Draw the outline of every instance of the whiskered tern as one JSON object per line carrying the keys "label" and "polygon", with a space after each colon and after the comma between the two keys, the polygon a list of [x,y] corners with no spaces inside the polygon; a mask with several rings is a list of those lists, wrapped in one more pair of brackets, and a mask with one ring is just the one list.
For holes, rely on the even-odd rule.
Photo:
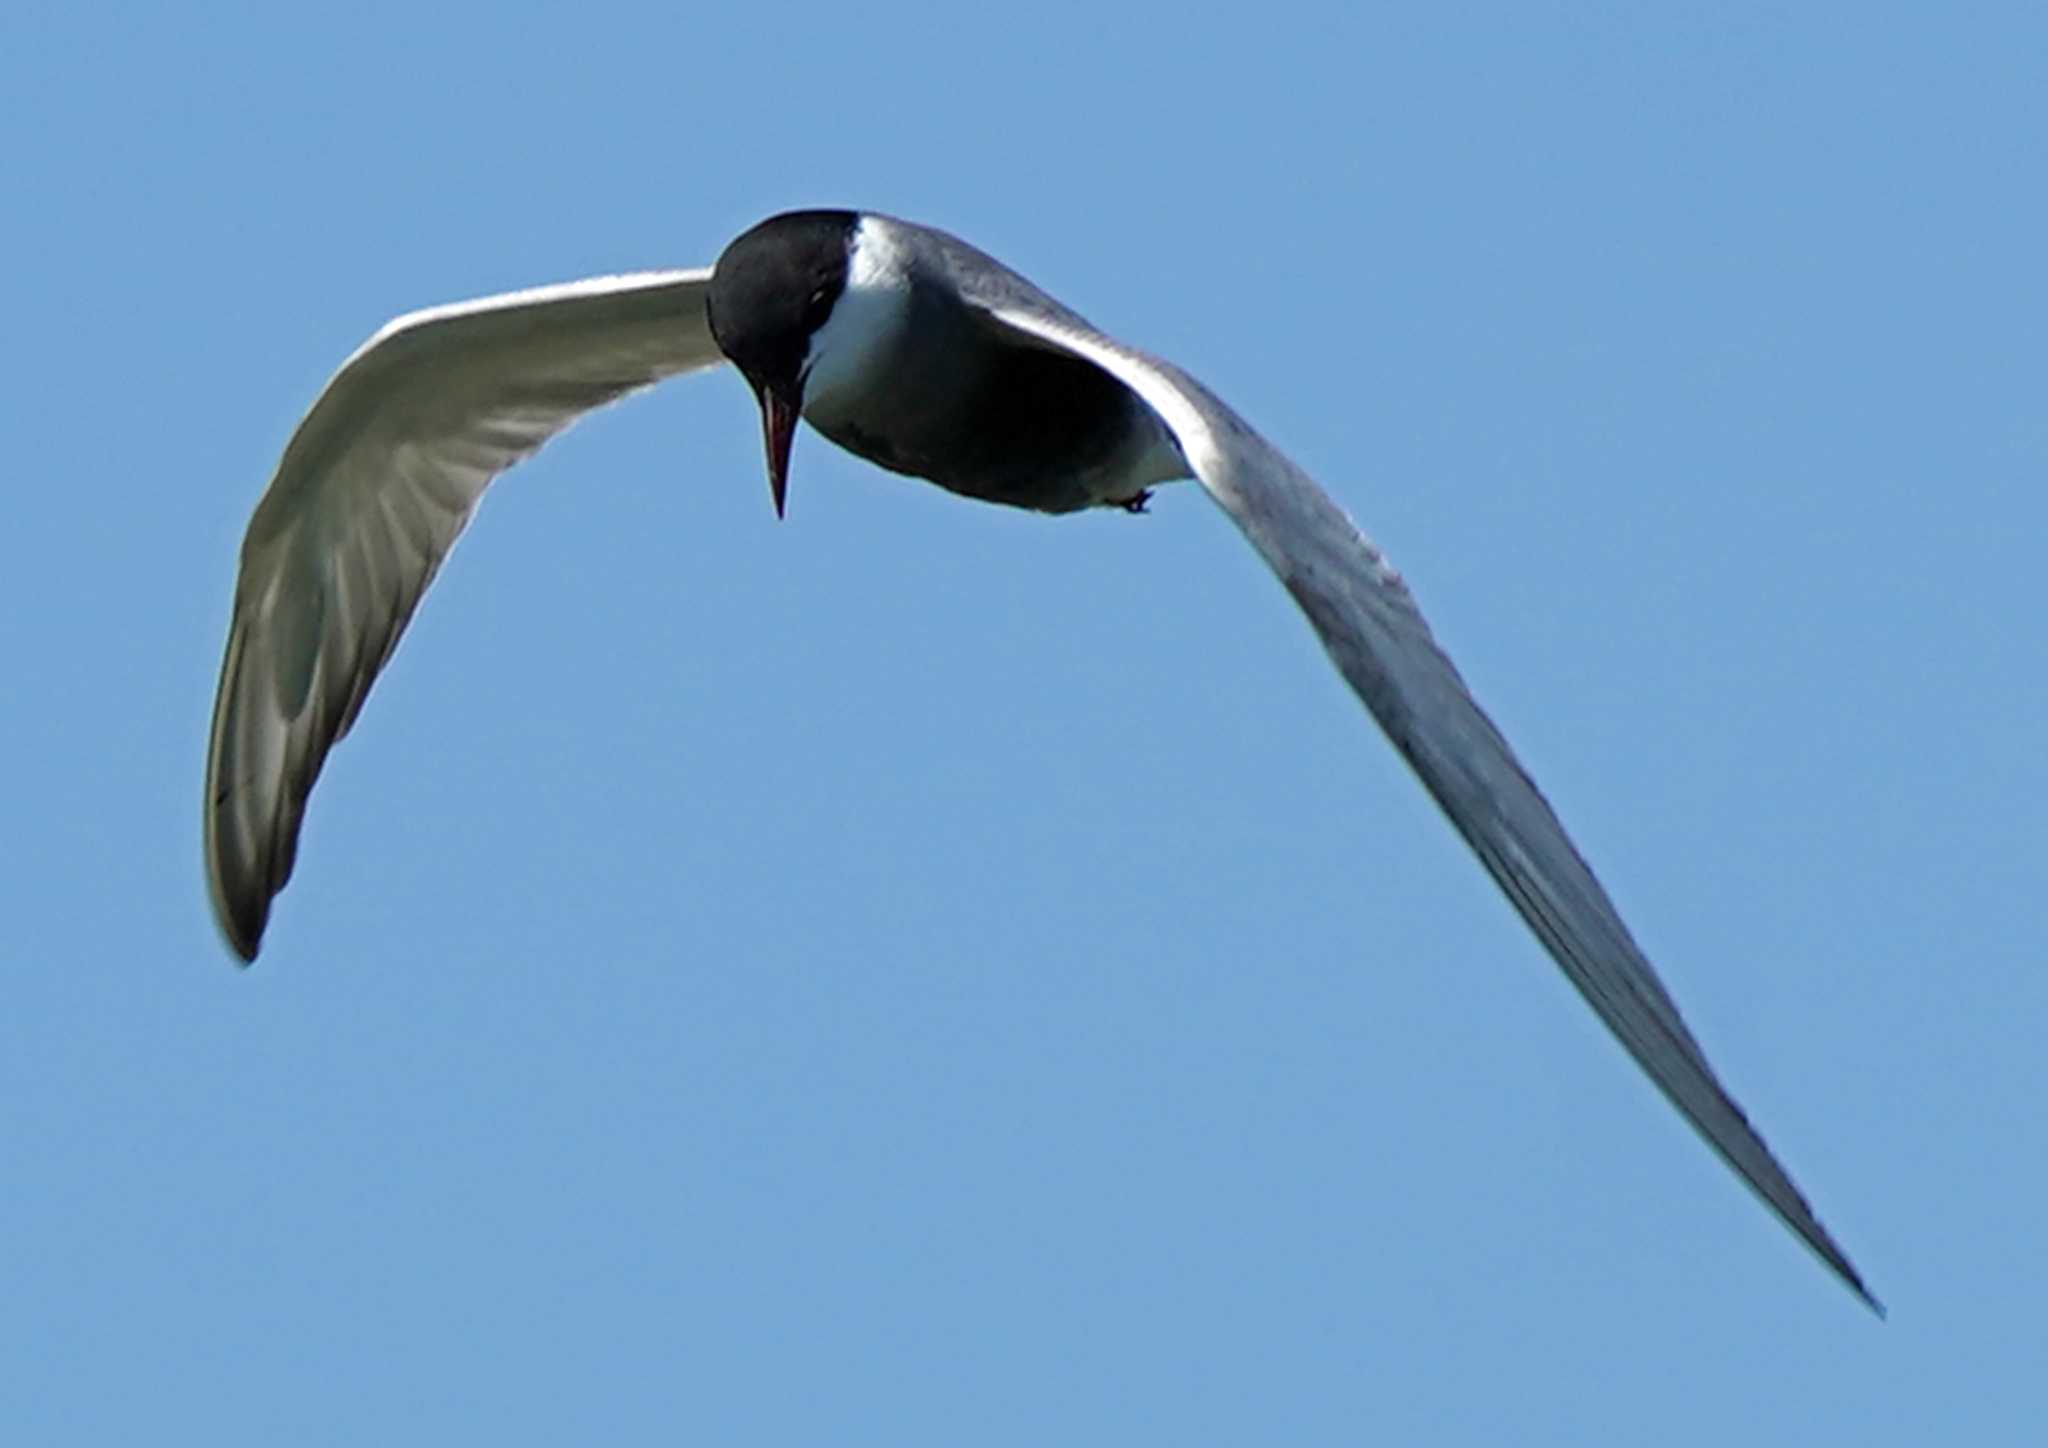
{"label": "whiskered tern", "polygon": [[1544,798],[1440,648],[1399,574],[1312,479],[1179,367],[1114,340],[986,254],[943,232],[870,212],[810,211],[775,216],[734,239],[712,268],[600,278],[415,312],[392,321],[342,365],[296,430],[248,528],[211,734],[204,846],[213,903],[226,938],[245,961],[256,957],[273,899],[289,880],[307,797],[330,748],[347,733],[427,586],[491,480],[587,412],[667,377],[732,362],[760,402],[773,504],[785,508],[791,442],[799,418],[852,454],[968,497],[1056,514],[1102,505],[1140,511],[1155,485],[1191,476],[1240,528],[1300,606],[1339,670],[1566,976],[1667,1098],[1783,1221],[1874,1310],[1879,1304],[1715,1074],[1612,903]]}

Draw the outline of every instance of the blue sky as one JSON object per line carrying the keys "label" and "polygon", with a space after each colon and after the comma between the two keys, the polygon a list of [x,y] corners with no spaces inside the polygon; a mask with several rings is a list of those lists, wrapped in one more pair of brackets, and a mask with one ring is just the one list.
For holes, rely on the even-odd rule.
{"label": "blue sky", "polygon": [[[12,850],[0,1056],[1,1420],[17,1442],[1516,1443],[2012,1442],[2039,1430],[2047,1188],[2043,617],[2045,21],[2033,7],[1271,7],[1210,21],[1185,8],[797,6],[16,10],[0,23],[0,244],[13,277],[0,370],[15,483],[0,588]],[[807,203],[883,208],[963,233],[1115,333],[1181,361],[1325,482],[1402,567],[1445,642],[1607,881],[1713,1059],[1892,1311],[1881,1324],[1829,1279],[1674,1116],[1578,1003],[1336,678],[1281,589],[1193,488],[1170,489],[1150,515],[1046,519],[965,503],[799,438],[788,521],[771,516],[750,398],[729,374],[676,383],[590,421],[495,489],[315,796],[302,855],[255,970],[235,970],[208,917],[199,859],[200,766],[241,531],[292,424],[342,357],[396,311],[601,271],[704,263],[752,220]]]}

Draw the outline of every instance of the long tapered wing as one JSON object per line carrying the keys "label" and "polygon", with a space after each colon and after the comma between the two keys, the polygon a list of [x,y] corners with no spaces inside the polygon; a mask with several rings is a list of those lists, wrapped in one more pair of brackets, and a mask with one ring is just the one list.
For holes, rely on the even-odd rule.
{"label": "long tapered wing", "polygon": [[205,852],[211,897],[223,933],[245,961],[256,956],[272,900],[289,879],[306,801],[329,750],[347,732],[418,602],[491,480],[588,411],[668,376],[720,362],[704,313],[708,269],[611,276],[411,313],[388,324],[342,365],[297,428],[248,528],[211,732],[205,799]]}
{"label": "long tapered wing", "polygon": [[1720,1083],[1654,971],[1555,814],[1436,642],[1399,574],[1319,486],[1204,387],[1174,366],[1105,338],[1064,308],[1040,306],[1037,298],[1003,280],[985,290],[983,305],[1004,326],[1091,360],[1140,395],[1172,433],[1196,478],[1255,546],[1305,613],[1335,664],[1576,989],[1679,1111],[1791,1229],[1874,1309],[1883,1310],[1743,1112]]}

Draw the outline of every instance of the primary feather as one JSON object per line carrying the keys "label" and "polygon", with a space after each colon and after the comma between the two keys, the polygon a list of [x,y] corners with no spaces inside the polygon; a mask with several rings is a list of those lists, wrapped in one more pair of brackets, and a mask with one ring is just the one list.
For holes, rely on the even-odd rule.
{"label": "primary feather", "polygon": [[668,376],[721,362],[704,319],[702,297],[709,270],[642,273],[525,291],[410,314],[389,323],[343,364],[294,433],[248,529],[211,733],[204,811],[209,889],[225,935],[245,961],[257,954],[272,899],[290,877],[306,801],[330,747],[346,734],[423,593],[493,478],[586,412]]}

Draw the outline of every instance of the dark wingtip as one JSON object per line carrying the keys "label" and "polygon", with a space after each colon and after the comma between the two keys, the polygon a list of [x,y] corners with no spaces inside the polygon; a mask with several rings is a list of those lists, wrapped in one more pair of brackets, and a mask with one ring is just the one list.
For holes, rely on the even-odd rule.
{"label": "dark wingtip", "polygon": [[234,963],[238,969],[246,969],[254,965],[260,952],[260,938],[239,938],[223,931],[224,939],[235,959]]}
{"label": "dark wingtip", "polygon": [[1888,1317],[1886,1307],[1867,1287],[1860,1273],[1817,1220],[1811,1220],[1811,1229],[1793,1222],[1798,1234],[1833,1273],[1880,1321]]}
{"label": "dark wingtip", "polygon": [[267,897],[246,892],[230,892],[224,882],[217,882],[215,918],[224,942],[237,958],[237,965],[245,968],[255,963],[259,953],[268,914],[269,901]]}

